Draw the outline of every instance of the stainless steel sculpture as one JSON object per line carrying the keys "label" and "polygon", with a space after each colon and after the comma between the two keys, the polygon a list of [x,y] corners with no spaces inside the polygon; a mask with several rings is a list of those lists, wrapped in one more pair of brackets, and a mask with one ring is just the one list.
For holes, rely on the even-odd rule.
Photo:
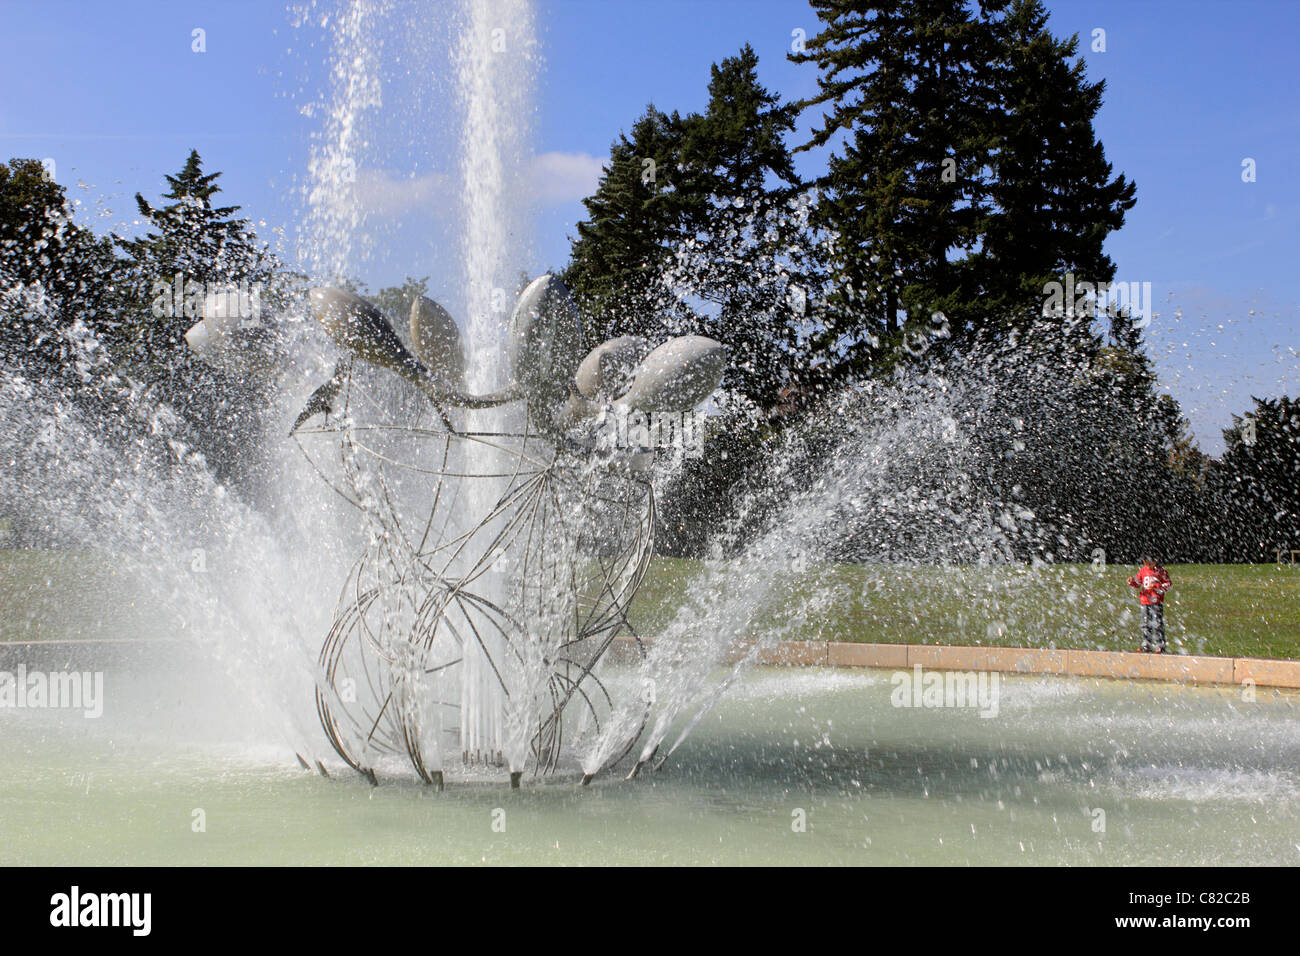
{"label": "stainless steel sculpture", "polygon": [[[511,384],[498,394],[474,395],[465,390],[466,358],[455,321],[431,299],[413,303],[409,351],[377,308],[350,293],[330,288],[311,292],[313,310],[332,339],[350,355],[312,396],[290,433],[319,474],[363,516],[365,544],[338,599],[335,618],[321,649],[316,705],[327,740],[348,765],[375,783],[377,765],[405,758],[422,780],[441,787],[445,768],[508,767],[513,786],[525,771],[555,771],[567,745],[596,734],[617,703],[597,669],[618,634],[631,631],[626,612],[653,555],[655,500],[644,449],[626,449],[598,439],[598,415],[621,405],[645,411],[690,408],[707,398],[721,382],[726,350],[698,335],[671,340],[653,351],[644,339],[620,338],[601,344],[584,357],[579,313],[559,280],[544,275],[523,291],[510,323],[506,352]],[[356,359],[391,371],[418,387],[427,403],[376,394],[390,384],[355,365]],[[499,409],[486,429],[457,428],[449,414],[455,409]],[[620,760],[641,733],[639,727],[606,765]],[[218,352],[210,334],[200,340],[210,355]]]}

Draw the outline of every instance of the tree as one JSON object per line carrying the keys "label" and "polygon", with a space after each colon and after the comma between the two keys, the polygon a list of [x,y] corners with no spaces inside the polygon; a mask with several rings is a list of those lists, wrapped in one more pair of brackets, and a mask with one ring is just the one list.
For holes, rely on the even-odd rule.
{"label": "tree", "polygon": [[678,114],[667,115],[651,105],[631,128],[631,137],[621,133],[611,147],[611,155],[593,195],[583,201],[589,217],[577,225],[577,238],[572,242],[570,262],[561,277],[586,315],[595,342],[623,334],[656,334],[665,326],[691,326],[689,311],[677,303],[659,280],[682,236],[684,218],[683,197],[676,186],[683,133],[683,122]]}
{"label": "tree", "polygon": [[413,302],[427,294],[428,277],[417,278],[407,277],[401,285],[383,288],[370,298],[375,305],[390,316],[398,329],[405,329]]}
{"label": "tree", "polygon": [[1101,250],[1105,237],[1121,225],[1134,200],[1134,185],[1113,173],[1092,128],[1105,85],[1087,82],[1082,62],[1073,62],[1078,38],[1062,42],[1050,35],[1040,0],[987,0],[974,9],[959,0],[892,0],[870,4],[847,0],[813,0],[826,28],[790,59],[819,65],[819,93],[802,104],[831,106],[802,150],[843,140],[823,176],[816,222],[835,236],[830,268],[839,290],[831,301],[824,342],[851,373],[880,362],[936,310],[945,313],[948,335],[944,351],[969,347],[985,328],[1005,331],[1026,304],[1042,303],[1044,283],[1069,271],[1096,282],[1109,282],[1115,267]]}
{"label": "tree", "polygon": [[[125,322],[126,361],[132,373],[150,387],[188,423],[190,437],[226,480],[251,478],[249,447],[260,432],[262,414],[268,397],[257,383],[206,365],[191,354],[184,341],[185,332],[203,316],[205,294],[233,289],[258,302],[263,313],[277,312],[291,277],[278,272],[279,262],[258,239],[249,222],[237,216],[239,206],[214,206],[220,172],[204,173],[198,152],[192,150],[181,172],[167,177],[166,205],[154,206],[137,192],[136,203],[148,231],[138,238],[113,237],[127,256],[130,276],[137,294]],[[249,307],[248,321],[265,321],[244,302]]]}
{"label": "tree", "polygon": [[694,197],[681,205],[689,214],[665,280],[679,294],[702,300],[701,329],[729,346],[732,366],[725,386],[765,410],[778,404],[780,390],[792,383],[798,371],[797,338],[813,283],[807,257],[812,236],[797,191],[800,184],[785,137],[794,127],[795,108],[764,88],[757,78],[757,56],[748,44],[737,55],[712,66],[707,110],[684,118],[678,190]]}
{"label": "tree", "polygon": [[792,61],[817,63],[819,92],[799,106],[830,105],[802,151],[845,137],[818,183],[821,193],[815,221],[835,237],[830,269],[837,290],[829,304],[821,346],[851,374],[877,360],[887,337],[896,337],[909,318],[925,317],[947,305],[958,280],[950,256],[975,247],[982,210],[981,176],[989,147],[983,119],[986,93],[974,82],[975,66],[988,52],[978,25],[962,0],[892,0],[868,5],[854,0],[812,0],[825,26]]}
{"label": "tree", "polygon": [[1275,560],[1274,549],[1289,550],[1300,546],[1300,401],[1284,396],[1274,400],[1254,398],[1255,408],[1240,416],[1233,416],[1233,426],[1224,431],[1226,448],[1219,465],[1218,485],[1224,510],[1221,531],[1228,543],[1235,560],[1256,561]]}
{"label": "tree", "polygon": [[0,328],[0,353],[6,362],[25,367],[43,377],[76,379],[79,365],[83,374],[93,340],[110,337],[114,329],[120,268],[110,241],[98,238],[75,223],[64,189],[50,178],[42,164],[35,159],[14,159],[0,166],[0,287],[3,291],[4,320]]}
{"label": "tree", "polygon": [[1105,81],[1088,82],[1076,35],[1062,42],[1047,29],[1047,14],[1039,0],[1016,0],[1005,18],[990,25],[1000,55],[988,68],[992,91],[990,127],[996,132],[988,164],[996,172],[987,185],[991,208],[982,224],[980,249],[972,258],[972,293],[989,309],[999,311],[1042,295],[1045,284],[1073,272],[1079,281],[1106,284],[1114,278],[1115,265],[1102,248],[1107,235],[1123,226],[1126,211],[1135,204],[1135,184],[1114,173],[1092,126],[1104,97]]}
{"label": "tree", "polygon": [[586,314],[595,341],[619,334],[642,334],[658,342],[666,335],[700,332],[726,343],[731,356],[724,386],[728,404],[724,426],[711,429],[708,461],[688,460],[663,499],[661,539],[673,553],[693,553],[714,523],[718,501],[735,496],[770,430],[763,424],[766,412],[780,403],[780,393],[808,373],[799,345],[806,301],[815,296],[816,282],[806,200],[797,193],[800,182],[785,138],[794,126],[794,109],[758,82],[756,53],[748,46],[711,67],[708,107],[700,114],[666,114],[651,106],[633,127],[631,137],[619,136],[595,194],[585,202],[591,216],[579,225],[564,278]]}
{"label": "tree", "polygon": [[653,106],[612,146],[611,157],[595,194],[584,202],[591,216],[580,224],[564,279],[589,317],[596,340],[627,332],[655,337],[694,331],[710,334],[727,344],[734,360],[725,387],[762,407],[771,407],[794,374],[797,335],[805,302],[816,280],[810,277],[807,215],[796,192],[800,184],[785,137],[793,129],[795,110],[758,82],[756,53],[748,46],[711,67],[707,110],[698,114],[665,114]]}
{"label": "tree", "polygon": [[[185,363],[184,334],[200,318],[203,291],[245,284],[259,287],[269,300],[278,262],[256,236],[247,220],[237,217],[238,206],[213,206],[213,197],[222,190],[215,184],[221,173],[203,173],[200,155],[192,149],[180,173],[166,176],[169,187],[163,198],[172,202],[156,208],[138,192],[134,199],[149,232],[133,240],[115,236],[116,243],[127,254],[138,289],[148,293],[131,319],[131,341],[134,361],[160,371]],[[155,307],[164,284],[179,283],[172,301],[161,308]],[[194,288],[195,295],[185,295],[186,288]],[[177,299],[183,300],[183,308],[175,308]]]}

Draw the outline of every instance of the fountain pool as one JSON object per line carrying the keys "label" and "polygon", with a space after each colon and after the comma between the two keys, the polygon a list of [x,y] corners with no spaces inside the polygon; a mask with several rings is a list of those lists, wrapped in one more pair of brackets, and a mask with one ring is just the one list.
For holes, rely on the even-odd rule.
{"label": "fountain pool", "polygon": [[[576,773],[541,779],[519,791],[504,790],[499,781],[458,780],[441,793],[402,776],[373,787],[335,760],[331,780],[295,767],[283,746],[231,742],[232,714],[220,716],[224,694],[205,680],[209,716],[200,723],[183,673],[162,681],[108,674],[106,713],[95,721],[70,712],[8,710],[0,740],[1,864],[827,864],[1297,864],[1300,852],[1300,741],[1294,733],[1300,693],[1263,691],[1248,704],[1237,689],[1057,678],[1006,678],[995,719],[964,709],[905,709],[891,706],[891,672],[760,668],[749,672],[699,725],[664,770],[627,781],[612,773],[579,788]],[[112,703],[131,699],[129,713]]]}
{"label": "fountain pool", "polygon": [[[770,644],[835,602],[837,575],[829,572],[810,598],[786,600],[807,559],[833,561],[849,517],[901,519],[909,534],[882,543],[877,559],[940,555],[944,565],[1010,559],[1007,534],[1033,524],[1032,511],[978,498],[968,454],[990,392],[928,380],[852,397],[893,411],[882,419],[848,403],[830,407],[826,457],[773,462],[778,486],[798,491],[738,558],[718,540],[699,575],[683,582],[640,668],[590,659],[610,696],[572,736],[578,741],[520,790],[505,788],[529,767],[525,751],[541,709],[527,703],[555,659],[537,633],[520,644],[532,651],[509,705],[486,676],[494,641],[466,657],[459,686],[436,703],[459,712],[446,790],[426,784],[387,751],[356,775],[326,745],[309,710],[323,683],[317,653],[358,550],[390,555],[402,526],[364,527],[291,451],[288,425],[338,361],[294,314],[288,362],[259,454],[263,501],[231,495],[202,461],[168,438],[174,414],[140,401],[142,444],[122,450],[21,378],[0,393],[11,432],[0,445],[8,462],[36,460],[29,470],[0,471],[0,499],[22,500],[66,531],[65,547],[104,555],[114,600],[95,602],[85,573],[61,588],[35,557],[28,577],[55,627],[39,634],[125,632],[138,656],[83,656],[78,668],[104,671],[104,714],[0,706],[0,865],[293,864],[1300,864],[1300,692],[1242,689],[1024,676],[1000,678],[997,709],[896,707],[890,671],[718,667],[732,643]],[[500,389],[509,292],[530,263],[528,187],[536,25],[529,0],[465,1],[449,19],[378,0],[353,0],[312,20],[330,36],[331,86],[309,168],[300,266],[315,286],[426,260],[372,261],[354,174],[410,168],[408,151],[428,153],[422,174],[457,183],[463,241],[436,249],[460,271],[451,305],[463,319],[473,391]],[[1032,612],[1016,612],[1019,578],[1004,586],[964,572],[953,598],[960,624],[1001,636],[1009,619],[1033,636]],[[416,54],[452,48],[456,95],[444,101],[424,74],[398,71],[393,37],[416,40]],[[1078,634],[1093,640],[1119,612],[1063,577],[1045,582],[1062,596]],[[450,485],[449,505],[478,520],[502,501],[481,466]],[[410,561],[384,565],[392,630],[413,634]],[[493,573],[577,603],[574,575],[542,572]],[[392,486],[434,514],[447,468]],[[0,669],[64,666],[57,652],[0,647]],[[460,162],[446,165],[421,135],[443,123],[457,128]],[[380,380],[369,392],[382,413],[410,413],[413,397]],[[479,415],[459,424],[497,434],[510,424]],[[885,572],[866,582],[890,600],[903,600]],[[148,583],[137,607],[120,582],[141,574]],[[393,98],[403,78],[416,86],[418,109]],[[630,580],[650,557],[640,537]],[[497,32],[514,53],[495,57]]]}

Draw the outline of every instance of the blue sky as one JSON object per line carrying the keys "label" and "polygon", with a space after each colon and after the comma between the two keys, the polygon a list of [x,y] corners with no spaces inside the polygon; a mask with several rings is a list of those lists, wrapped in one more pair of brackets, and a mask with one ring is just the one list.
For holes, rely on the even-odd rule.
{"label": "blue sky", "polygon": [[[1138,183],[1137,205],[1107,246],[1123,281],[1152,282],[1157,314],[1148,330],[1149,346],[1170,391],[1182,402],[1205,449],[1220,450],[1219,430],[1256,395],[1300,392],[1300,299],[1295,280],[1300,242],[1300,59],[1300,4],[1283,1],[1050,0],[1051,26],[1058,35],[1079,33],[1090,77],[1107,80],[1107,98],[1096,125],[1113,165]],[[100,230],[131,231],[136,190],[155,198],[193,146],[222,177],[225,196],[289,253],[305,213],[301,192],[311,140],[321,118],[302,114],[327,83],[328,45],[321,31],[297,25],[288,7],[272,2],[88,2],[0,0],[0,156],[52,157],[57,177],[78,203],[82,221]],[[656,0],[652,4],[591,0],[538,0],[536,17],[542,60],[531,123],[538,157],[531,270],[562,265],[581,206],[612,140],[652,101],[663,110],[702,108],[710,65],[749,41],[759,55],[761,80],[789,99],[811,93],[816,71],[785,61],[795,29],[817,32],[817,18],[801,0]],[[431,275],[434,295],[452,300],[454,228],[439,205],[438,178],[455,171],[445,50],[454,3],[401,4],[395,33],[428,36],[428,42],[385,51],[385,103],[398,119],[382,132],[392,141],[374,196],[379,212],[395,219],[366,264],[372,287],[412,274]],[[194,28],[206,30],[206,53],[191,52]],[[1105,52],[1090,52],[1092,30],[1105,29]],[[1242,182],[1242,161],[1255,159],[1257,181]],[[804,172],[815,172],[823,156],[809,155]],[[386,206],[382,186],[402,186]],[[332,5],[312,5],[316,17]]]}

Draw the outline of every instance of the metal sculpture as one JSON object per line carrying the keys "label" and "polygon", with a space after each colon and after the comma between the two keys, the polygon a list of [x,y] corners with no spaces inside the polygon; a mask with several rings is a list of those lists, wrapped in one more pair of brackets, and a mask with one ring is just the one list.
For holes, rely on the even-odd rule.
{"label": "metal sculpture", "polygon": [[[571,738],[597,733],[616,703],[597,668],[620,632],[631,631],[626,612],[653,555],[655,501],[644,448],[621,448],[597,439],[599,417],[621,407],[645,411],[693,409],[719,386],[725,366],[725,348],[711,339],[685,335],[653,349],[644,339],[624,337],[603,343],[584,356],[579,313],[560,281],[545,275],[524,289],[512,317],[505,349],[511,384],[501,392],[478,396],[465,388],[466,359],[457,326],[443,308],[423,297],[411,306],[409,351],[377,308],[342,289],[312,290],[310,304],[329,336],[351,356],[311,398],[290,432],[318,473],[363,516],[366,544],[348,576],[322,647],[315,705],[326,737],[345,763],[374,783],[377,764],[404,757],[423,781],[442,787],[445,768],[509,767],[512,786],[523,774],[555,771]],[[421,407],[375,394],[385,383],[355,367],[355,359],[390,370],[417,387],[437,415],[426,422]],[[449,416],[452,409],[500,409],[489,428],[457,430]],[[222,335],[202,329],[190,341],[208,362],[229,361]],[[638,727],[610,764],[620,760],[641,733]]]}

